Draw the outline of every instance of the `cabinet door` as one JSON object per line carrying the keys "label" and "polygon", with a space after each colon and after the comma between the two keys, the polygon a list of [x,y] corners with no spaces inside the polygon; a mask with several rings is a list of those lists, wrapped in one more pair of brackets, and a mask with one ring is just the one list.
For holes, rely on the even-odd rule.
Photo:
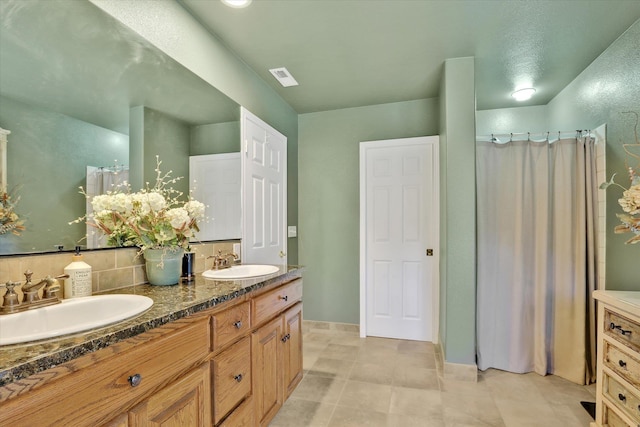
{"label": "cabinet door", "polygon": [[129,425],[133,427],[143,426],[153,427],[157,426],[168,427],[182,427],[187,426],[202,427],[211,425],[211,404],[210,381],[210,371],[208,363],[204,363],[165,388],[159,391],[130,411],[129,415]]}
{"label": "cabinet door", "polygon": [[283,362],[284,388],[286,393],[285,398],[286,400],[301,380],[303,375],[302,344],[302,303],[299,303],[284,313],[285,325],[284,334],[285,340],[283,343]]}
{"label": "cabinet door", "polygon": [[256,418],[261,426],[268,425],[269,421],[273,418],[283,403],[282,352],[283,324],[282,317],[278,317],[256,331],[252,335],[252,353],[253,359],[252,364],[253,386],[256,414]]}

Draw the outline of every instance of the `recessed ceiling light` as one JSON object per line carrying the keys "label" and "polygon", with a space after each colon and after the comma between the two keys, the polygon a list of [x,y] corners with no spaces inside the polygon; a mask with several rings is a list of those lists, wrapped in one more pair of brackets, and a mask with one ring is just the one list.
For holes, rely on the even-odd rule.
{"label": "recessed ceiling light", "polygon": [[253,0],[221,0],[222,3],[228,6],[235,8],[243,8],[249,6],[252,1]]}
{"label": "recessed ceiling light", "polygon": [[524,88],[516,91],[511,94],[514,99],[518,101],[525,101],[531,98],[532,96],[536,91],[534,88]]}
{"label": "recessed ceiling light", "polygon": [[288,70],[284,67],[279,68],[270,69],[271,74],[280,82],[283,87],[297,86],[298,83]]}

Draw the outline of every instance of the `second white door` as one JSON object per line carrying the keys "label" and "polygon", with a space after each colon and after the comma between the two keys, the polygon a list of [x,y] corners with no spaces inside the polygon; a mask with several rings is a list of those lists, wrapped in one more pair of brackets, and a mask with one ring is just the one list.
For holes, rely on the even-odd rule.
{"label": "second white door", "polygon": [[438,216],[437,169],[437,156],[438,136],[380,141],[363,142],[360,146],[361,190],[361,286],[361,333],[365,335],[414,340],[433,341],[434,296],[433,283],[437,266],[436,260]]}
{"label": "second white door", "polygon": [[287,215],[287,193],[286,189],[287,169],[287,138],[247,110],[242,107],[242,137],[244,156],[242,164],[243,188],[243,224],[242,255],[244,263],[273,264],[287,264],[287,239],[286,233]]}

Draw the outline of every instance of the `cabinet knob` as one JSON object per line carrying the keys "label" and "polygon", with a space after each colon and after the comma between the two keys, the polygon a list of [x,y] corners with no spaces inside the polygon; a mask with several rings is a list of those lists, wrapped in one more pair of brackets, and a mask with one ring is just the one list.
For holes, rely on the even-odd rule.
{"label": "cabinet knob", "polygon": [[623,402],[626,401],[626,396],[624,394],[620,393],[618,395],[619,400]]}
{"label": "cabinet knob", "polygon": [[128,382],[130,383],[131,387],[135,387],[139,385],[140,384],[142,380],[142,376],[139,374],[134,374],[128,378]]}
{"label": "cabinet knob", "polygon": [[285,301],[285,302],[288,301],[288,296],[286,295],[282,296],[279,298]]}
{"label": "cabinet knob", "polygon": [[620,367],[625,368],[626,368],[627,363],[625,361],[621,360],[620,359],[618,363]]}
{"label": "cabinet knob", "polygon": [[238,329],[240,329],[242,326],[242,322],[240,321],[236,321],[233,325]]}
{"label": "cabinet knob", "polygon": [[283,336],[281,340],[283,343],[287,342],[290,338],[290,334],[287,334]]}
{"label": "cabinet knob", "polygon": [[233,377],[238,383],[242,381],[243,377],[243,375],[242,374],[238,374]]}

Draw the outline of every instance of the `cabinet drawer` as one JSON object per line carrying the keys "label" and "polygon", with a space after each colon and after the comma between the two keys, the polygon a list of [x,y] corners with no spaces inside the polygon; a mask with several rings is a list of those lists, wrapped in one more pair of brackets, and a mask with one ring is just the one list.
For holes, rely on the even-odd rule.
{"label": "cabinet drawer", "polygon": [[608,367],[629,382],[633,386],[637,389],[640,385],[640,361],[635,357],[627,353],[628,349],[621,349],[605,340],[604,342],[604,365]]}
{"label": "cabinet drawer", "polygon": [[609,407],[605,404],[603,407],[604,413],[604,420],[605,424],[609,427],[629,427],[629,425],[618,415]]}
{"label": "cabinet drawer", "polygon": [[625,386],[604,373],[606,387],[605,388],[604,394],[608,396],[611,401],[630,417],[636,420],[636,422],[640,423],[640,400],[629,390]]}
{"label": "cabinet drawer", "polygon": [[246,302],[218,313],[212,316],[213,320],[213,345],[214,351],[223,347],[227,344],[239,338],[243,335],[248,334],[251,328],[250,315],[250,303]]}
{"label": "cabinet drawer", "polygon": [[604,330],[607,335],[639,352],[640,350],[640,325],[634,321],[626,318],[618,314],[605,309],[604,322]]}
{"label": "cabinet drawer", "polygon": [[225,350],[212,359],[213,369],[213,388],[214,424],[218,424],[224,417],[246,397],[251,393],[251,356],[250,339],[247,337]]}
{"label": "cabinet drawer", "polygon": [[253,326],[256,326],[268,320],[288,307],[302,299],[302,280],[298,279],[271,291],[257,297],[252,300],[252,316]]}
{"label": "cabinet drawer", "polygon": [[255,422],[255,414],[253,406],[253,401],[251,397],[246,400],[223,421],[218,427],[254,427],[256,423]]}
{"label": "cabinet drawer", "polygon": [[[115,414],[122,412],[131,404],[150,394],[162,385],[175,378],[205,358],[209,351],[209,318],[202,318],[187,325],[176,322],[150,331],[121,343],[132,348],[108,357],[93,365],[89,362],[96,359],[96,354],[89,354],[60,367],[72,372],[20,397],[4,402],[0,414],[0,425],[13,426],[59,425],[94,426],[111,420]],[[139,375],[140,383],[133,387],[131,383],[135,375]],[[108,348],[100,351],[105,352],[118,351]],[[114,344],[112,348],[118,348],[121,344]],[[86,366],[77,370],[77,365]],[[58,397],[52,402],[52,395]]]}

